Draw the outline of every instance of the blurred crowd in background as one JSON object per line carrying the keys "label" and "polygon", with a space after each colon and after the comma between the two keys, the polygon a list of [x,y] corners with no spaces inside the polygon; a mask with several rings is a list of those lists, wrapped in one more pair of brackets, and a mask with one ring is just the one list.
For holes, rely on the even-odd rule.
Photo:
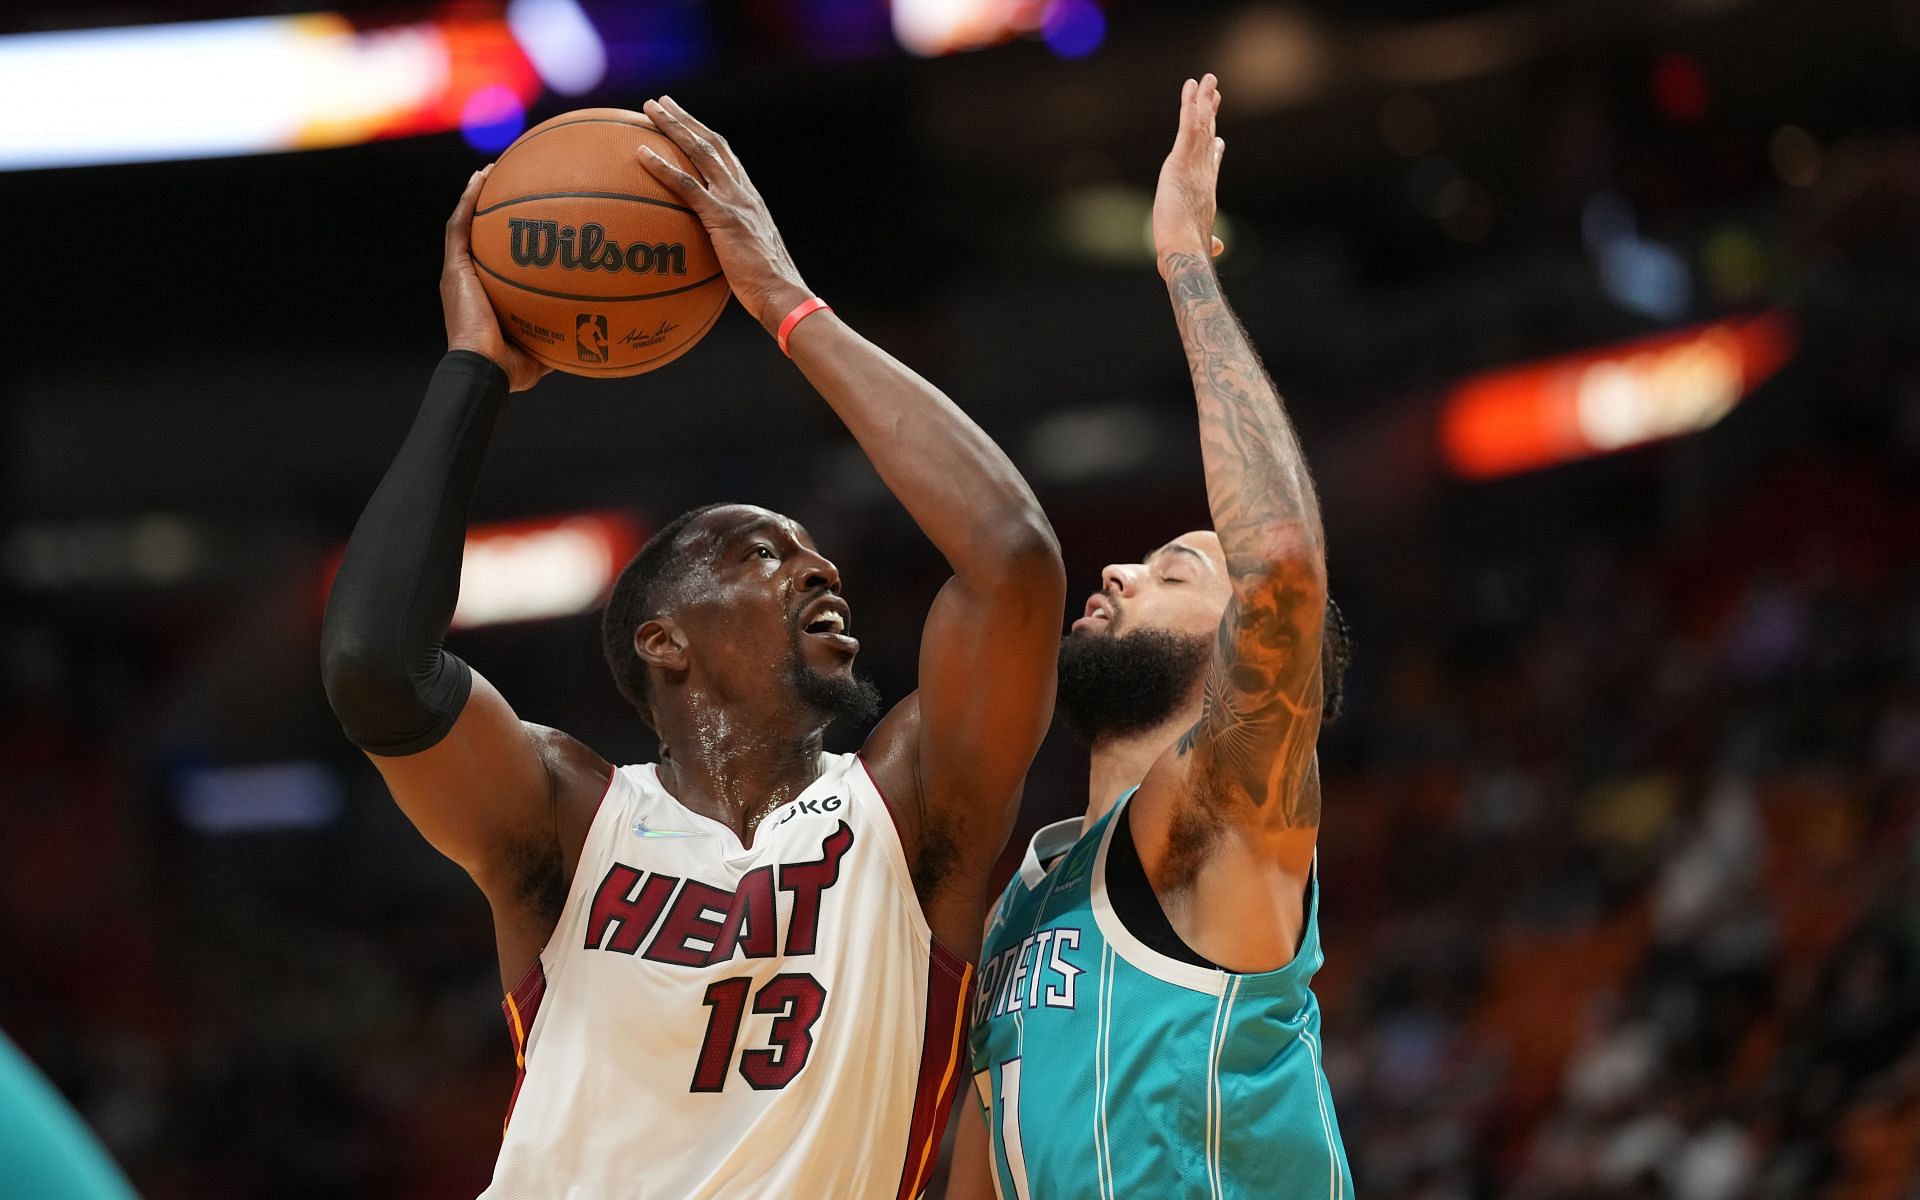
{"label": "blurred crowd in background", "polygon": [[[1330,1024],[1354,1035],[1329,1044],[1329,1070],[1347,1125],[1360,1194],[1424,1197],[1907,1197],[1920,1185],[1920,667],[1920,575],[1900,552],[1920,530],[1920,510],[1855,462],[1784,466],[1736,507],[1667,545],[1571,546],[1548,596],[1497,566],[1458,582],[1466,594],[1430,636],[1390,647],[1367,715],[1337,736],[1353,755],[1330,795],[1323,849],[1330,968],[1321,985]],[[1858,524],[1833,538],[1833,511]]]}
{"label": "blurred crowd in background", "polygon": [[[487,1181],[513,1076],[487,911],[476,889],[418,839],[332,721],[318,687],[316,624],[331,562],[403,432],[441,345],[433,285],[441,222],[465,176],[521,124],[585,102],[634,106],[662,80],[740,149],[811,283],[857,326],[944,386],[1011,450],[1057,523],[1077,598],[1100,570],[1207,521],[1186,371],[1140,233],[1182,76],[1211,68],[1224,77],[1223,282],[1291,405],[1323,492],[1333,585],[1357,642],[1344,715],[1322,738],[1325,1059],[1360,1196],[1417,1200],[1913,1200],[1920,1195],[1920,5],[1910,0],[1663,0],[1657,3],[1028,4],[1029,36],[948,58],[910,58],[877,3],[684,3],[580,5],[606,36],[606,81],[575,99],[521,79],[519,109],[445,133],[288,155],[0,173],[0,208],[21,231],[6,302],[25,313],[0,416],[0,1025],[49,1073],[150,1198],[473,1195]],[[474,511],[481,522],[615,511],[641,531],[698,502],[740,498],[792,512],[842,568],[868,668],[889,698],[903,695],[940,565],[752,321],[730,312],[700,348],[656,376],[617,385],[553,378],[508,409]],[[1510,473],[1468,470],[1442,432],[1466,382],[1497,370],[1762,313],[1784,333],[1766,367],[1708,387],[1711,413],[1676,440],[1582,445]],[[644,760],[653,746],[605,677],[592,612],[457,630],[453,641],[529,718],[570,730],[611,760]],[[1082,809],[1085,758],[1060,731],[1042,749],[1003,871],[1036,827]],[[292,11],[205,3],[74,6],[76,26]],[[433,11],[478,20],[536,6],[472,4]]]}

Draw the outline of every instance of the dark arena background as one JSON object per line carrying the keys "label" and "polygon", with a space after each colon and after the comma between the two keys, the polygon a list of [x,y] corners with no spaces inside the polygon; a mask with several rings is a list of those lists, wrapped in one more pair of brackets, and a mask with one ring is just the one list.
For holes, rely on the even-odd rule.
{"label": "dark arena background", "polygon": [[[1361,1197],[1909,1200],[1920,1195],[1920,0],[1299,0],[1292,4],[1061,0],[573,0],[365,6],[297,22],[325,1],[72,2],[7,8],[0,45],[0,206],[6,359],[0,401],[0,1025],[60,1087],[147,1197],[470,1197],[487,1182],[514,1073],[484,901],[413,832],[326,708],[316,656],[324,589],[354,519],[399,443],[444,343],[436,286],[442,225],[465,179],[527,125],[568,109],[672,94],[730,138],[773,208],[805,278],[859,329],[938,382],[1011,451],[1060,531],[1075,608],[1099,573],[1207,520],[1191,390],[1145,226],[1184,76],[1222,77],[1224,285],[1292,408],[1323,494],[1333,587],[1357,642],[1344,717],[1322,737],[1326,1064]],[[599,660],[595,606],[637,537],[691,504],[735,497],[795,513],[842,568],[872,674],[890,699],[910,689],[918,630],[943,568],[806,383],[736,305],[685,359],[630,381],[554,377],[509,404],[477,495],[457,649],[535,719],[626,762],[654,751]],[[1041,752],[1003,871],[1037,825],[1081,810],[1085,758],[1058,730]]]}

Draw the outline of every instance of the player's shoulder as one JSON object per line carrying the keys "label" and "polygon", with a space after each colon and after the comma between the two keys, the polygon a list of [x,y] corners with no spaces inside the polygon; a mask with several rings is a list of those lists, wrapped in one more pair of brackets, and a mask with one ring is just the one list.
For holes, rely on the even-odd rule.
{"label": "player's shoulder", "polygon": [[569,862],[584,841],[598,807],[610,788],[616,768],[580,740],[560,730],[523,720],[523,728],[545,768],[551,790],[552,804],[563,847],[567,847]]}
{"label": "player's shoulder", "polygon": [[919,803],[918,754],[922,723],[918,690],[896,703],[872,730],[857,755],[864,769],[891,808],[905,805],[915,812]]}
{"label": "player's shoulder", "polygon": [[526,738],[534,744],[534,751],[546,769],[556,795],[567,795],[573,791],[591,791],[596,802],[607,789],[607,781],[612,773],[612,764],[597,754],[585,743],[570,733],[522,719],[519,726],[526,731]]}

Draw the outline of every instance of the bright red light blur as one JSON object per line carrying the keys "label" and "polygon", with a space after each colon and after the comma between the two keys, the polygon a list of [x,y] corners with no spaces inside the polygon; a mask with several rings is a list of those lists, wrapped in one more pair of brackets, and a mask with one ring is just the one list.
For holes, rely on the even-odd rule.
{"label": "bright red light blur", "polygon": [[1490,372],[1465,381],[1446,396],[1439,431],[1446,462],[1455,473],[1469,479],[1494,478],[1607,453],[1711,427],[1790,356],[1795,339],[1785,316],[1773,312],[1750,319],[1718,322],[1594,351]]}
{"label": "bright red light blur", "polygon": [[[465,628],[562,617],[589,611],[602,605],[617,575],[644,542],[646,529],[633,515],[617,511],[597,511],[554,517],[477,525],[470,529],[464,546],[461,587],[452,627]],[[323,600],[337,574],[341,555],[336,553],[323,573],[321,589]]]}

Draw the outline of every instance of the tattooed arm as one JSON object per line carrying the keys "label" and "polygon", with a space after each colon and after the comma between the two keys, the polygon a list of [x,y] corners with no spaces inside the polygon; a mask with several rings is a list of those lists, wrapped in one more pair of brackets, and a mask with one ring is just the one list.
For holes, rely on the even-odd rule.
{"label": "tattooed arm", "polygon": [[1213,133],[1220,92],[1211,74],[1183,91],[1180,133],[1161,173],[1154,213],[1156,243],[1195,388],[1209,502],[1231,589],[1207,676],[1201,718],[1156,763],[1142,787],[1134,835],[1162,905],[1190,945],[1220,964],[1247,970],[1275,968],[1291,958],[1301,930],[1303,893],[1320,819],[1319,779],[1314,756],[1323,702],[1321,647],[1326,609],[1326,570],[1318,503],[1299,443],[1277,392],[1222,294],[1210,261],[1215,183],[1225,143]]}
{"label": "tattooed arm", "polygon": [[1307,787],[1322,707],[1321,644],[1326,605],[1323,535],[1313,484],[1281,401],[1218,286],[1210,261],[1197,255],[1175,251],[1163,261],[1196,391],[1209,501],[1232,589],[1206,682],[1201,720],[1180,738],[1175,751],[1187,757],[1190,788],[1197,800],[1217,810],[1251,809],[1240,817],[1280,829],[1318,826],[1319,791]]}

